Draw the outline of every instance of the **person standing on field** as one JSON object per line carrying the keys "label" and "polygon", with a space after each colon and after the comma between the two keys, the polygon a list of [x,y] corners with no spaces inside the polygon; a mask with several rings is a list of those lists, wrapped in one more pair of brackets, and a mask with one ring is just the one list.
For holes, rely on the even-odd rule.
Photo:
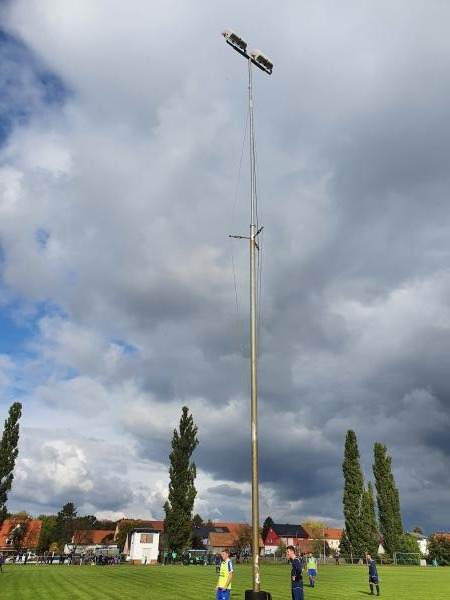
{"label": "person standing on field", "polygon": [[215,587],[216,593],[216,600],[230,600],[231,592],[231,581],[233,577],[233,573],[234,571],[232,562],[229,557],[229,549],[224,549],[220,552],[222,560],[220,567],[219,576],[218,581]]}
{"label": "person standing on field", "polygon": [[372,559],[371,555],[367,554],[366,556],[366,560],[369,570],[369,578],[370,594],[373,595],[374,591],[373,587],[375,584],[376,588],[377,596],[380,596],[379,581],[375,560]]}
{"label": "person standing on field", "polygon": [[310,584],[310,588],[315,586],[315,580],[317,573],[317,561],[314,556],[310,552],[307,561],[307,567]]}
{"label": "person standing on field", "polygon": [[295,546],[289,545],[286,550],[286,557],[291,564],[291,586],[292,600],[304,600],[303,587],[303,578],[302,571],[303,567],[302,560],[296,555]]}

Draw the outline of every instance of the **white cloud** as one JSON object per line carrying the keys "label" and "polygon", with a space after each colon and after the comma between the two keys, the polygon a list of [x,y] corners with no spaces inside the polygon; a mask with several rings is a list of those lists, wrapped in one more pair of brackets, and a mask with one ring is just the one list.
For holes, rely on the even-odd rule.
{"label": "white cloud", "polygon": [[[437,450],[429,439],[447,422],[448,307],[448,170],[445,161],[450,145],[445,119],[450,79],[439,67],[450,49],[440,2],[412,8],[408,2],[339,6],[334,3],[250,3],[243,11],[242,3],[166,2],[88,2],[18,0],[3,9],[6,26],[35,53],[34,61],[60,77],[67,89],[61,100],[46,103],[39,81],[25,74],[20,79],[29,115],[14,127],[0,151],[1,304],[30,327],[23,353],[0,358],[2,405],[15,397],[13,382],[24,401],[24,428],[12,502],[24,503],[32,496],[51,509],[71,493],[83,509],[98,513],[161,517],[167,486],[167,464],[171,434],[186,403],[199,427],[197,507],[203,516],[248,517],[248,434],[247,363],[240,358],[241,340],[247,338],[247,244],[233,245],[241,321],[236,316],[228,234],[246,234],[248,173],[244,166],[234,207],[246,105],[245,65],[223,42],[219,31],[230,25],[274,58],[273,78],[254,73],[260,214],[264,230],[260,401],[262,510],[297,520],[323,507],[323,518],[340,519],[340,465],[345,429],[355,427],[366,458],[376,437],[392,447],[402,484],[410,490],[427,470],[418,453],[436,458],[435,480],[448,462],[444,442]],[[220,488],[244,495],[240,505],[212,491]],[[293,451],[304,457],[290,478],[286,466]],[[435,34],[423,37],[425,20]]]}

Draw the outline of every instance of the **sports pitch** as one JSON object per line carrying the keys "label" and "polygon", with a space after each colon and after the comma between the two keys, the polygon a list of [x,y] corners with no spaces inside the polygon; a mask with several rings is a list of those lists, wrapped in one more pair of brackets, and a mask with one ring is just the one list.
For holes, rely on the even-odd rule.
{"label": "sports pitch", "polygon": [[[1,600],[168,600],[211,600],[215,598],[214,588],[216,577],[214,566],[137,566],[121,565],[117,566],[17,565],[6,565],[0,577],[0,596]],[[401,600],[450,600],[450,568],[388,567],[379,567],[381,598]],[[316,588],[305,587],[305,600],[361,600],[368,597],[367,566],[333,566],[319,568]],[[272,592],[273,600],[290,600],[289,579],[289,567],[285,565],[262,565],[262,589]],[[247,565],[235,565],[232,599],[244,599],[244,590],[251,588],[251,567]]]}

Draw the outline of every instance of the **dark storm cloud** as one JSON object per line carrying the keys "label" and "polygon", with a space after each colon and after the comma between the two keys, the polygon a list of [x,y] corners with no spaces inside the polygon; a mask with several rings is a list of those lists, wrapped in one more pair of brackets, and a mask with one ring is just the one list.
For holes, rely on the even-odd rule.
{"label": "dark storm cloud", "polygon": [[[258,22],[248,20],[237,3],[209,10],[196,3],[188,10],[179,2],[176,21],[157,11],[148,22],[152,33],[139,22],[121,24],[111,16],[122,37],[137,42],[120,47],[80,8],[83,44],[48,27],[29,27],[29,3],[18,2],[9,22],[77,90],[64,125],[44,167],[28,148],[41,147],[43,137],[14,138],[13,165],[23,176],[23,186],[3,214],[0,231],[6,258],[5,281],[12,294],[36,302],[44,287],[73,327],[67,332],[60,321],[37,348],[43,364],[50,354],[54,373],[59,374],[61,364],[95,380],[103,405],[96,404],[114,434],[130,436],[147,468],[154,461],[166,475],[171,435],[184,403],[192,408],[201,443],[194,456],[198,467],[210,479],[199,492],[199,501],[225,518],[245,515],[244,500],[238,508],[226,497],[239,498],[249,481],[250,458],[248,404],[247,245],[233,247],[241,316],[237,317],[227,234],[247,231],[247,199],[232,209],[245,117],[245,65],[224,46],[218,32],[232,20],[275,60],[273,78],[255,77],[255,91],[260,217],[264,226],[260,378],[260,472],[265,506],[278,521],[315,515],[341,521],[341,465],[346,429],[356,429],[366,478],[370,479],[374,441],[385,442],[393,459],[407,525],[437,526],[447,521],[449,449],[444,435],[448,427],[449,300],[450,210],[448,201],[450,133],[447,116],[450,87],[450,51],[446,26],[450,11],[441,1],[418,6],[400,0],[376,4],[347,2],[348,11],[332,2],[278,5],[275,19],[268,3],[258,10]],[[54,386],[51,376],[39,396],[56,406],[74,405],[66,385]],[[35,249],[35,233],[44,222],[51,233],[45,248]],[[136,350],[125,358],[107,342],[118,338]],[[121,503],[101,498],[93,488],[94,504],[115,510]],[[9,170],[4,175],[12,200],[18,182]],[[246,197],[248,174],[244,168],[239,192]],[[67,150],[69,166],[53,163]],[[69,3],[60,15],[73,25]],[[79,405],[89,418],[89,398]],[[59,405],[52,387],[65,396]],[[74,476],[74,495],[82,482]],[[46,190],[36,200],[35,187]]]}

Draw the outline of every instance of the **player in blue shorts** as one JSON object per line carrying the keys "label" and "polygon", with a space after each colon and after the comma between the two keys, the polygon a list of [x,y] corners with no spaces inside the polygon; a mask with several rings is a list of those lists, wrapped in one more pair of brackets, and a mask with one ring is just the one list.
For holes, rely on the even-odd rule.
{"label": "player in blue shorts", "polygon": [[374,593],[373,587],[375,584],[376,588],[377,596],[380,596],[379,581],[376,564],[374,560],[372,559],[371,555],[367,554],[366,556],[366,560],[369,570],[369,578],[370,594],[373,595]]}
{"label": "player in blue shorts", "polygon": [[312,553],[309,553],[309,555],[307,559],[307,569],[310,583],[310,587],[314,587],[315,585],[315,581],[317,573],[317,560],[313,557]]}
{"label": "player in blue shorts", "polygon": [[233,566],[232,562],[229,557],[229,550],[224,548],[221,552],[221,556],[222,560],[220,567],[219,578],[217,584],[215,588],[216,592],[216,600],[230,600],[231,592],[231,582],[233,575]]}

